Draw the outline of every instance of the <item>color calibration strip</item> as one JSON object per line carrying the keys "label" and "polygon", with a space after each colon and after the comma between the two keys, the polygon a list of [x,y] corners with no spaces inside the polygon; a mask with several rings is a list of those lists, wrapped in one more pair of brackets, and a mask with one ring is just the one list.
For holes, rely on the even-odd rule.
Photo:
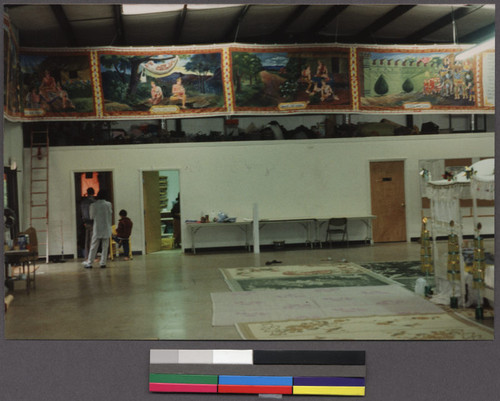
{"label": "color calibration strip", "polygon": [[150,350],[150,361],[149,390],[153,392],[184,393],[268,394],[360,396],[365,396],[365,377],[366,371],[364,351],[282,351],[226,350]]}
{"label": "color calibration strip", "polygon": [[365,365],[365,351],[309,351],[261,350],[188,350],[164,349],[162,350],[150,350],[150,364],[187,364],[191,363],[196,364],[240,364],[255,365],[278,364],[325,365]]}

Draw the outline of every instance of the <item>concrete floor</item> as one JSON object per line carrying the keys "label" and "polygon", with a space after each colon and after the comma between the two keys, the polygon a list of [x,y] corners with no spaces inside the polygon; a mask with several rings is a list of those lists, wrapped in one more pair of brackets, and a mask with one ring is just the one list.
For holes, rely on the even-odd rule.
{"label": "concrete floor", "polygon": [[[230,291],[218,268],[262,266],[268,261],[279,260],[285,265],[326,263],[343,259],[356,263],[420,260],[420,247],[419,243],[389,243],[345,248],[301,249],[263,251],[259,254],[237,252],[185,254],[179,250],[162,251],[154,254],[136,256],[130,261],[117,260],[109,261],[106,269],[100,269],[96,262],[93,269],[84,269],[81,264],[82,260],[74,260],[63,263],[40,264],[36,277],[36,289],[27,294],[24,282],[15,282],[14,299],[5,315],[5,339],[142,339],[237,340],[241,339],[234,327],[213,327],[211,323],[212,316],[210,292]],[[487,240],[485,245],[486,251],[493,253],[493,240]],[[445,253],[446,242],[438,244],[441,250]]]}

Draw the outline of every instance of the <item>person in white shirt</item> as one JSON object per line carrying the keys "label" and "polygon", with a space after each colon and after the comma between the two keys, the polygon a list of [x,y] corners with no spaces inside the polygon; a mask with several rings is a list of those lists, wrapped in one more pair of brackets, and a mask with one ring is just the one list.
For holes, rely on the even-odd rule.
{"label": "person in white shirt", "polygon": [[92,262],[96,257],[99,244],[101,245],[101,256],[99,264],[101,268],[105,268],[107,260],[109,245],[109,241],[111,236],[112,226],[112,204],[106,200],[107,196],[107,192],[104,190],[100,190],[96,201],[90,205],[90,217],[93,221],[93,232],[91,245],[88,257],[83,263],[85,268],[92,268]]}

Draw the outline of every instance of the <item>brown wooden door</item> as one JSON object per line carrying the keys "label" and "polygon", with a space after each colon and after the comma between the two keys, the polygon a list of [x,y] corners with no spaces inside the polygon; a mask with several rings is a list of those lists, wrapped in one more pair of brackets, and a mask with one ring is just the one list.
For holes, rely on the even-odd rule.
{"label": "brown wooden door", "polygon": [[404,161],[388,161],[386,162],[370,162],[371,201],[372,209],[372,214],[376,216],[373,222],[373,238],[374,242],[397,242],[406,241],[406,220],[405,201],[404,178]]}
{"label": "brown wooden door", "polygon": [[145,241],[146,254],[161,250],[161,218],[160,201],[159,178],[159,171],[149,171],[147,172],[143,172],[143,187],[144,209],[144,219]]}

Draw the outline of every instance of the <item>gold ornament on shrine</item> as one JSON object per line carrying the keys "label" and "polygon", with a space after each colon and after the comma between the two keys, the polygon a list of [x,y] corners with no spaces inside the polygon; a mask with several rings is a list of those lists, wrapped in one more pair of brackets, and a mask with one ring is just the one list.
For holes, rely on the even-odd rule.
{"label": "gold ornament on shrine", "polygon": [[483,239],[480,235],[480,231],[482,227],[480,222],[478,223],[476,231],[476,235],[474,239],[474,256],[472,269],[473,281],[473,287],[480,289],[484,288],[485,270],[486,265],[485,260],[484,246]]}
{"label": "gold ornament on shrine", "polygon": [[425,273],[433,273],[432,247],[430,239],[430,233],[427,227],[427,219],[425,216],[422,220],[421,239],[421,248],[420,252],[421,264],[421,270]]}
{"label": "gold ornament on shrine", "polygon": [[453,219],[450,223],[450,233],[448,239],[448,250],[447,273],[448,279],[451,281],[455,281],[460,280],[460,257],[459,240],[458,236],[454,231],[454,222]]}

